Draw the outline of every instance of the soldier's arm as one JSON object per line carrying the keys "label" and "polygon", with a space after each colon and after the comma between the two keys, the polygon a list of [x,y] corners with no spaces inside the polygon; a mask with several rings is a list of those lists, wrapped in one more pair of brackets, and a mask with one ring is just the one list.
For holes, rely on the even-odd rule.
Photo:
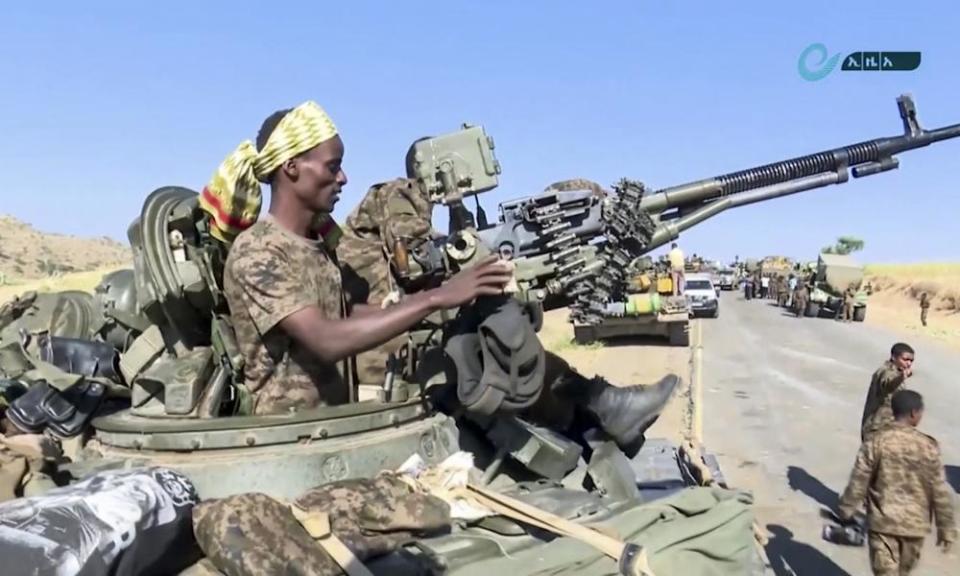
{"label": "soldier's arm", "polygon": [[865,500],[870,480],[873,474],[874,462],[873,445],[869,441],[863,443],[859,451],[847,485],[838,505],[838,512],[841,519],[848,520],[853,517]]}
{"label": "soldier's arm", "polygon": [[497,257],[490,257],[477,266],[461,272],[439,287],[411,295],[395,305],[377,311],[367,310],[360,314],[343,319],[328,319],[316,305],[305,306],[279,320],[279,327],[318,357],[327,362],[336,362],[352,355],[372,349],[388,341],[407,330],[433,312],[463,305],[482,295],[502,294],[503,287],[513,276],[507,268],[497,264]]}
{"label": "soldier's arm", "polygon": [[888,394],[896,390],[904,381],[904,373],[896,368],[892,368],[888,369],[884,368],[878,380],[881,389],[883,393]]}

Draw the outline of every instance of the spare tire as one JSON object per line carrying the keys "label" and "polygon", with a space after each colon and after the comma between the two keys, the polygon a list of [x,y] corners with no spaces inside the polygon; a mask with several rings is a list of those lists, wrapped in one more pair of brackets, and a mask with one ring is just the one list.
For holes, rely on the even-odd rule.
{"label": "spare tire", "polygon": [[853,320],[857,322],[862,322],[865,320],[866,312],[866,306],[856,306],[853,311]]}

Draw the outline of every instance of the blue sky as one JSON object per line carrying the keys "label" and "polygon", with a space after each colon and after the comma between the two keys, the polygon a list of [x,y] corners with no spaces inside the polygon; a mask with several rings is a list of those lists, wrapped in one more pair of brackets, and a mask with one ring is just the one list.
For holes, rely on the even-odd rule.
{"label": "blue sky", "polygon": [[[336,214],[342,218],[371,184],[402,175],[405,149],[417,137],[451,131],[464,122],[483,124],[495,141],[503,170],[500,187],[484,199],[488,214],[494,214],[496,202],[536,192],[554,180],[578,176],[609,184],[626,175],[655,189],[902,131],[894,98],[904,91],[914,94],[922,124],[927,128],[960,122],[960,47],[956,29],[960,8],[949,2],[810,1],[806,2],[423,2],[273,2],[185,2],[9,3],[0,8],[0,78],[0,163],[5,173],[0,209],[47,231],[126,239],[126,230],[150,190],[175,183],[199,190],[225,155],[244,139],[254,138],[262,120],[273,111],[313,98],[328,110],[345,138],[348,185]],[[723,258],[785,254],[807,258],[842,234],[865,239],[864,261],[960,261],[958,242],[960,139],[901,155],[897,171],[724,213],[680,237],[685,250]],[[823,42],[831,54],[867,50],[923,51],[922,65],[912,73],[839,72],[812,83],[797,74],[798,54],[812,42]]]}

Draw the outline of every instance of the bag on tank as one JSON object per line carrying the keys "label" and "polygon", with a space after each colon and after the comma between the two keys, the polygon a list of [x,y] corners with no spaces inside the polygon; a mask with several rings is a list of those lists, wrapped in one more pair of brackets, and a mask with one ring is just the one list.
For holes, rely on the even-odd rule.
{"label": "bag on tank", "polygon": [[198,499],[195,488],[186,477],[169,469],[154,467],[142,469],[100,472],[72,485],[51,490],[41,496],[11,500],[0,505],[0,557],[4,558],[4,576],[55,574],[59,576],[143,576],[175,574],[196,562],[202,556],[192,532],[192,510]]}

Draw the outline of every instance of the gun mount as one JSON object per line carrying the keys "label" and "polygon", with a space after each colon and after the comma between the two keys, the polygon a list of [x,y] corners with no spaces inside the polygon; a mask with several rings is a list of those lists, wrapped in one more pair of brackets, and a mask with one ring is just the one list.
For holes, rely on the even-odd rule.
{"label": "gun mount", "polygon": [[[765,201],[848,181],[850,174],[860,179],[900,167],[896,154],[960,136],[960,123],[927,131],[920,127],[913,98],[906,94],[896,98],[905,134],[870,140],[650,192],[641,182],[622,179],[605,198],[592,191],[563,191],[551,189],[536,195],[499,204],[499,222],[490,226],[469,224],[454,228],[448,238],[424,246],[409,257],[398,271],[400,278],[415,278],[423,275],[448,274],[493,251],[515,262],[519,299],[538,302],[548,309],[569,304],[573,321],[594,325],[602,320],[610,303],[624,300],[628,265],[636,258],[679,237],[680,233],[729,209]],[[472,171],[480,174],[486,169],[478,168]],[[487,165],[495,165],[484,156]]]}

